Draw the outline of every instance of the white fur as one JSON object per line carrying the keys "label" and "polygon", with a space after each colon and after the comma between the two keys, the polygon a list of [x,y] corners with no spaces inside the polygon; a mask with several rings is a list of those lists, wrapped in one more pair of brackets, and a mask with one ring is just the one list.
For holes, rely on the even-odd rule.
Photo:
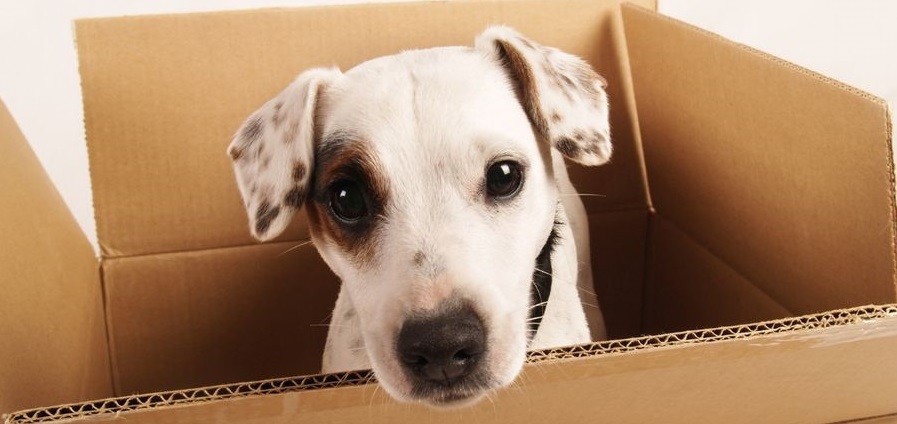
{"label": "white fur", "polygon": [[[265,241],[280,233],[298,207],[281,201],[294,189],[312,193],[311,175],[290,176],[296,164],[319,167],[314,155],[322,138],[347,131],[362,141],[383,172],[390,191],[376,230],[367,235],[376,246],[372,255],[362,262],[326,232],[311,232],[321,256],[342,281],[323,358],[323,372],[373,368],[382,386],[396,399],[430,401],[413,397],[412,385],[395,352],[396,336],[410,312],[431,311],[450,298],[461,298],[473,306],[487,331],[486,365],[491,384],[469,398],[473,403],[486,391],[509,385],[522,368],[526,350],[582,343],[592,340],[580,297],[597,309],[590,316],[595,336],[603,338],[603,323],[593,294],[585,209],[569,180],[560,151],[549,147],[563,138],[576,145],[564,151],[574,160],[589,165],[606,162],[610,155],[607,102],[601,81],[576,81],[563,94],[543,71],[547,65],[563,72],[582,72],[582,60],[526,41],[510,29],[498,27],[486,31],[474,49],[457,47],[410,51],[365,62],[343,74],[335,70],[310,70],[249,118],[235,138],[230,150],[254,235]],[[552,255],[553,284],[546,311],[537,333],[527,342],[527,323],[535,259],[546,241],[556,218],[561,221],[560,240]],[[510,205],[488,205],[477,194],[487,166],[494,158],[512,158],[527,165],[522,190]],[[522,87],[494,47],[502,40],[530,64],[537,87]],[[530,89],[542,106],[522,105],[516,92]],[[594,84],[601,96],[576,92],[579,83]],[[286,127],[274,125],[278,110],[288,108]],[[543,118],[542,126],[534,124],[537,114],[557,113],[562,119]],[[262,121],[260,134],[247,128]],[[576,141],[578,132],[595,136]],[[295,134],[296,140],[283,141],[286,133]]]}

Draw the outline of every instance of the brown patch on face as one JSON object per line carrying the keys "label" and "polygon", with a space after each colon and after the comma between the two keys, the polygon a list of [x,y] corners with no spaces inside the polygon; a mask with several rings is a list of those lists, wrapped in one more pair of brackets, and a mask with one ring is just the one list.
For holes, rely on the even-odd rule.
{"label": "brown patch on face", "polygon": [[[382,214],[386,204],[389,190],[388,181],[379,163],[374,156],[369,143],[352,134],[339,132],[323,137],[316,151],[316,164],[313,177],[314,184],[312,201],[307,208],[310,227],[316,237],[325,238],[347,254],[359,267],[372,263],[377,253],[377,228],[383,219]],[[368,214],[354,222],[347,222],[334,215],[331,208],[333,185],[345,181],[351,181],[363,191]]]}

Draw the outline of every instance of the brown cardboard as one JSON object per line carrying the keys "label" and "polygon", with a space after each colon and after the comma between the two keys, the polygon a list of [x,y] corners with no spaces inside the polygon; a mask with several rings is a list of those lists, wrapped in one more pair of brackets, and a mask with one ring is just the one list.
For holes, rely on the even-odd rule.
{"label": "brown cardboard", "polygon": [[251,246],[112,259],[104,262],[103,268],[116,393],[130,394],[319,372],[329,316],[336,298],[338,282],[311,245],[286,242]]}
{"label": "brown cardboard", "polygon": [[[643,334],[643,310],[645,271],[645,255],[648,237],[648,211],[644,209],[612,211],[589,215],[589,221],[593,274],[595,289],[605,321],[608,338],[626,338]],[[587,312],[591,306],[585,305]]]}
{"label": "brown cardboard", "polygon": [[4,105],[0,101],[0,180],[4,183],[0,199],[0,281],[2,304],[0,311],[0,337],[4,346],[0,359],[0,412],[93,398],[111,396],[108,358],[97,262],[92,249]]}
{"label": "brown cardboard", "polygon": [[[895,288],[895,211],[889,111],[881,100],[784,62],[644,10],[609,1],[480,1],[457,3],[394,4],[87,20],[76,25],[100,243],[102,276],[89,254],[51,281],[84,281],[74,295],[54,286],[36,296],[15,285],[12,294],[28,306],[26,332],[0,321],[1,336],[30,346],[20,352],[0,355],[0,372],[28,363],[16,381],[0,380],[0,393],[26,393],[23,403],[46,404],[38,394],[47,384],[46,370],[58,373],[67,402],[82,400],[84,392],[64,387],[74,369],[83,369],[84,356],[68,357],[90,339],[77,316],[97,317],[102,286],[110,354],[93,359],[111,365],[117,398],[12,414],[7,423],[83,420],[145,422],[409,422],[428,421],[519,422],[540,421],[677,422],[840,421],[897,414],[897,312]],[[345,69],[365,59],[406,48],[469,43],[489,23],[509,23],[539,41],[582,55],[609,79],[616,154],[610,166],[596,169],[570,168],[589,211],[596,285],[614,341],[530,353],[530,363],[515,385],[471,410],[443,412],[392,402],[366,372],[278,379],[196,389],[187,387],[314,372],[326,327],[320,327],[333,301],[335,282],[309,245],[284,253],[307,238],[303,217],[278,242],[259,245],[250,240],[224,147],[243,118],[306,67],[337,64]],[[0,204],[4,229],[34,252],[14,274],[18,277],[43,260],[47,242],[13,224],[15,203]],[[16,179],[53,219],[71,222],[58,200]],[[32,329],[47,331],[72,352],[40,352]],[[26,180],[45,178],[35,164],[14,160]],[[93,270],[82,279],[69,274],[79,265]],[[636,338],[629,337],[677,330],[693,331]],[[44,217],[33,213],[22,223]]]}
{"label": "brown cardboard", "polygon": [[744,324],[794,316],[774,299],[759,289],[754,284],[661,216],[654,215],[651,225],[651,247],[647,260],[651,264],[643,307],[645,312],[643,332],[650,334],[660,334],[697,328]]}
{"label": "brown cardboard", "polygon": [[660,19],[651,11],[630,7],[624,9],[648,178],[655,210],[787,309],[798,315],[866,303],[890,303],[895,301],[895,215],[893,179],[893,155],[890,142],[890,117],[885,101],[806,70],[670,19]]}

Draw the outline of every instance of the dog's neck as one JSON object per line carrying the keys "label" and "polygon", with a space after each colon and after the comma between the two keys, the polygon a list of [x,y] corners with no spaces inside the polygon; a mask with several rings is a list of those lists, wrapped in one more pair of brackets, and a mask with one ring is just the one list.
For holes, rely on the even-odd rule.
{"label": "dog's neck", "polygon": [[551,258],[554,248],[558,244],[559,236],[558,226],[562,224],[555,219],[554,225],[547,239],[535,261],[535,266],[533,274],[533,287],[531,293],[531,301],[530,312],[528,321],[529,325],[529,339],[532,340],[538,330],[545,312],[551,290],[552,282],[552,267]]}

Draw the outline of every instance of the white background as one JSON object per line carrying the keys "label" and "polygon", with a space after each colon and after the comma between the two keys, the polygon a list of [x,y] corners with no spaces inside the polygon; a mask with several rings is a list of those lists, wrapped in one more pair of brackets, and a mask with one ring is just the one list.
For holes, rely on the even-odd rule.
{"label": "white background", "polygon": [[[7,105],[88,237],[94,244],[96,239],[89,180],[79,81],[71,21],[76,18],[323,4],[354,3],[354,0],[149,0],[92,0],[70,1],[46,0],[0,0],[0,97]],[[659,0],[660,11],[835,78],[887,99],[892,105],[897,104],[897,0]]]}

